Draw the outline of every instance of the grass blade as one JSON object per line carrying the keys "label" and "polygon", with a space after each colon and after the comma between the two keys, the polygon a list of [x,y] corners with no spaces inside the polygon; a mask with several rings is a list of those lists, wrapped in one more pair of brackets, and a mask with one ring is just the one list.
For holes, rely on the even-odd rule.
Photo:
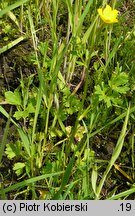
{"label": "grass blade", "polygon": [[126,135],[127,125],[129,117],[130,110],[130,106],[129,106],[127,111],[127,115],[126,115],[122,130],[118,140],[115,148],[111,158],[107,167],[104,173],[97,189],[97,199],[99,199],[100,194],[104,183],[106,179],[108,174],[115,162],[119,156],[123,146],[124,140]]}
{"label": "grass blade", "polygon": [[4,151],[4,149],[5,147],[8,134],[8,131],[10,126],[11,118],[10,120],[11,117],[12,109],[11,107],[8,120],[5,128],[3,137],[2,142],[0,146],[0,164],[1,162]]}
{"label": "grass blade", "polygon": [[[6,111],[1,105],[0,107],[0,113],[1,113],[7,118],[9,118],[9,115]],[[17,123],[11,118],[10,117],[11,122],[17,127],[19,127]]]}
{"label": "grass blade", "polygon": [[114,197],[112,197],[107,200],[117,200],[123,197],[128,196],[134,193],[135,193],[135,187],[133,187],[133,188],[125,191],[113,196]]}
{"label": "grass blade", "polygon": [[54,196],[52,199],[55,200],[59,199],[60,195],[61,195],[61,193],[68,182],[68,181],[70,177],[71,173],[74,163],[75,159],[75,155],[74,154],[70,161],[67,167],[62,180],[61,186],[59,190]]}
{"label": "grass blade", "polygon": [[22,36],[18,38],[6,45],[1,48],[0,49],[0,54],[4,53],[5,52],[13,47],[25,39],[27,38],[24,36]]}
{"label": "grass blade", "polygon": [[79,20],[79,22],[76,32],[78,32],[80,30],[81,26],[82,25],[85,18],[89,11],[90,6],[93,4],[93,0],[89,0],[84,10],[84,11],[81,16]]}
{"label": "grass blade", "polygon": [[31,184],[44,179],[49,178],[54,176],[59,175],[63,173],[61,170],[60,172],[48,174],[43,175],[34,177],[23,181],[15,184],[2,190],[0,190],[0,194],[4,193],[3,192],[5,193],[15,190],[19,188],[21,188],[21,189],[29,184]]}
{"label": "grass blade", "polygon": [[25,149],[26,149],[27,154],[28,152],[29,157],[31,157],[30,148],[30,142],[28,138],[28,137],[21,128],[19,128],[17,129],[23,144]]}
{"label": "grass blade", "polygon": [[[122,119],[126,116],[127,112],[125,112],[123,113],[117,117],[113,120],[107,123],[106,125],[95,131],[90,134],[89,137],[90,138],[94,136],[100,132],[104,129],[113,124],[114,124]],[[129,114],[133,113],[134,111],[135,113],[135,106],[130,109],[130,113]]]}
{"label": "grass blade", "polygon": [[[12,123],[16,126],[21,139],[26,150],[29,156],[31,155],[30,152],[30,143],[27,136],[26,135],[23,131],[13,119],[12,118],[10,119]],[[10,116],[2,106],[0,106],[0,111],[3,115],[9,119],[10,117]]]}
{"label": "grass blade", "polygon": [[18,1],[15,3],[9,6],[8,6],[2,10],[0,12],[0,17],[1,17],[5,14],[14,9],[20,6],[26,2],[30,0],[21,0],[19,1]]}

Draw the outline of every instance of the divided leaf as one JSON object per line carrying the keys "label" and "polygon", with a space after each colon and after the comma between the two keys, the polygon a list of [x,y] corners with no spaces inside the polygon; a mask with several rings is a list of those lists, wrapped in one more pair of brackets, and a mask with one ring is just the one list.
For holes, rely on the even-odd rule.
{"label": "divided leaf", "polygon": [[28,117],[30,113],[35,113],[35,109],[33,105],[31,104],[33,103],[29,103],[26,109],[22,111],[16,111],[14,115],[14,117],[18,120],[21,118],[27,118]]}
{"label": "divided leaf", "polygon": [[23,168],[25,167],[25,163],[20,162],[16,162],[18,163],[15,163],[13,169],[18,177],[20,175],[23,173]]}
{"label": "divided leaf", "polygon": [[17,141],[15,146],[15,144],[8,144],[7,143],[5,152],[7,156],[11,161],[15,156],[19,156],[20,154],[21,148],[18,142]]}
{"label": "divided leaf", "polygon": [[129,91],[128,82],[128,75],[126,73],[122,72],[120,73],[114,73],[111,78],[108,82],[108,84],[104,84],[104,82],[102,82],[102,87],[99,85],[95,86],[95,94],[98,95],[99,101],[104,101],[105,104],[106,102],[107,107],[113,106],[111,105],[113,104],[115,105],[122,104],[122,95],[127,93],[128,89]]}
{"label": "divided leaf", "polygon": [[107,107],[110,107],[111,105],[111,97],[107,95],[107,88],[105,87],[104,86],[102,90],[101,88],[98,84],[96,87],[95,85],[95,94],[98,95],[99,99],[99,101],[103,101],[102,100],[107,104]]}
{"label": "divided leaf", "polygon": [[22,103],[21,98],[21,97],[19,92],[15,90],[14,92],[10,91],[5,92],[5,96],[6,100],[9,104],[16,105],[21,105],[21,101]]}
{"label": "divided leaf", "polygon": [[122,94],[126,93],[129,89],[128,84],[128,75],[126,73],[122,72],[119,74],[114,73],[108,83],[112,90]]}

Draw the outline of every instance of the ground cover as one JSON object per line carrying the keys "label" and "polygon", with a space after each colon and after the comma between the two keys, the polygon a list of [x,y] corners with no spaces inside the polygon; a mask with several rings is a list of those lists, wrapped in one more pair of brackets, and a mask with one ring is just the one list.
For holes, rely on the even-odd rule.
{"label": "ground cover", "polygon": [[8,0],[0,2],[0,172],[0,199],[91,199],[135,199],[135,157],[134,136],[135,130],[134,126],[135,114],[135,24],[135,1],[115,0],[109,1],[55,0],[51,1],[47,0],[22,0],[18,1],[12,0]]}

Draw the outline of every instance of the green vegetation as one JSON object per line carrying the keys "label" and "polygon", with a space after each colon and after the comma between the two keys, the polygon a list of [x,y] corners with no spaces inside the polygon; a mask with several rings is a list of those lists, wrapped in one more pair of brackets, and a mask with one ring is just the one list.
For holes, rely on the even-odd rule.
{"label": "green vegetation", "polygon": [[[78,200],[91,199],[135,199],[135,152],[134,137],[135,129],[134,125],[135,113],[135,20],[133,15],[135,11],[135,1],[113,0],[90,0],[86,1],[78,0],[19,0],[2,0],[0,4],[0,32],[1,36],[0,43],[0,82],[1,86],[0,93],[0,186],[0,199],[74,199]],[[119,11],[118,20],[114,17],[106,23],[107,17],[99,17],[98,8],[104,8],[107,4]]]}

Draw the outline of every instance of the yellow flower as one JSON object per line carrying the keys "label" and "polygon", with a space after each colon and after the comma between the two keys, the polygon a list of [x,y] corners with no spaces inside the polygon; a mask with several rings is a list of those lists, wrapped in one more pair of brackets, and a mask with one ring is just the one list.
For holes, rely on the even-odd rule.
{"label": "yellow flower", "polygon": [[118,21],[117,17],[118,13],[118,12],[115,8],[114,10],[108,5],[104,8],[106,9],[99,8],[98,11],[99,14],[101,19],[106,23],[112,24],[113,23],[117,23]]}

